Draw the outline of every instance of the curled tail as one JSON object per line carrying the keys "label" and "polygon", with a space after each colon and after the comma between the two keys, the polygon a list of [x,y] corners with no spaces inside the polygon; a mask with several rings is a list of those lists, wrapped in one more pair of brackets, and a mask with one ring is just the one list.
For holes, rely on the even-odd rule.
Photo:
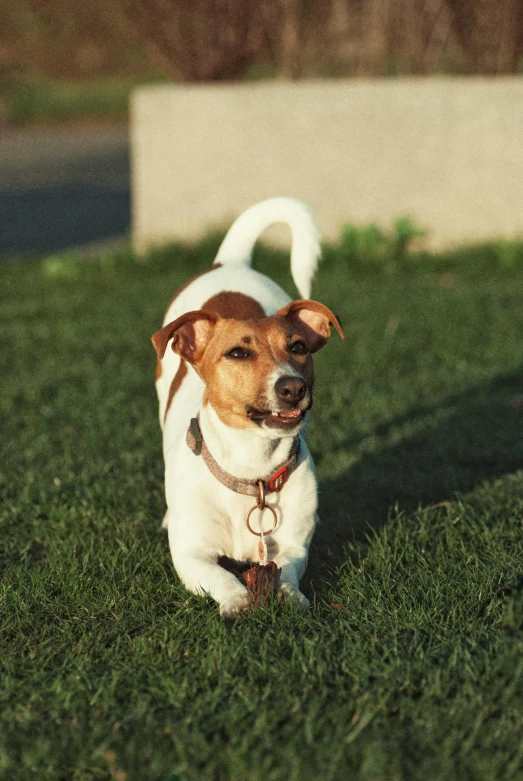
{"label": "curled tail", "polygon": [[319,230],[312,212],[307,205],[296,199],[284,197],[278,197],[265,200],[254,205],[241,214],[231,227],[220,247],[214,263],[225,265],[231,263],[246,263],[250,265],[254,246],[260,235],[272,224],[282,222],[288,224],[292,232],[291,270],[294,281],[302,298],[306,299],[310,298],[310,287],[321,254]]}

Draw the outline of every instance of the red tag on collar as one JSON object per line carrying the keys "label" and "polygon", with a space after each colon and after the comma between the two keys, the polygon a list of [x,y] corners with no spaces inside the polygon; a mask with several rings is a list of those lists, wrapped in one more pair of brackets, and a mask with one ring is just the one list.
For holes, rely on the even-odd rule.
{"label": "red tag on collar", "polygon": [[284,466],[277,471],[268,481],[269,489],[272,492],[279,492],[283,487],[287,481],[288,477],[287,472],[287,468],[288,467]]}

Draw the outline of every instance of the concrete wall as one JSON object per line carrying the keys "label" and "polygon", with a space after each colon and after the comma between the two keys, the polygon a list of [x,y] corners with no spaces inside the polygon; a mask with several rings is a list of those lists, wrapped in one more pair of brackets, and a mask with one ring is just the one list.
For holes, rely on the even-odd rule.
{"label": "concrete wall", "polygon": [[133,236],[137,251],[175,239],[195,239],[214,226],[227,226],[244,208],[266,197],[281,195],[299,196],[316,210],[324,237],[335,239],[342,223],[376,221],[387,227],[397,216],[410,215],[429,232],[429,244],[434,247],[481,240],[498,235],[523,235],[523,78],[511,77],[494,79],[444,78],[369,81],[275,82],[234,85],[157,86],[138,89],[133,96],[131,136],[132,158]]}

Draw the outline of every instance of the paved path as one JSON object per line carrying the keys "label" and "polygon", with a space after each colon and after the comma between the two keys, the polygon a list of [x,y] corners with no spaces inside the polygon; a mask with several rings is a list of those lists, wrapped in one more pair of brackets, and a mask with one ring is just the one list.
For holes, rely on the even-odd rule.
{"label": "paved path", "polygon": [[69,247],[116,239],[129,233],[130,217],[129,172],[129,148],[127,128],[70,127],[66,128],[33,128],[21,131],[4,130],[0,135],[0,255],[7,253],[28,252],[48,253]]}

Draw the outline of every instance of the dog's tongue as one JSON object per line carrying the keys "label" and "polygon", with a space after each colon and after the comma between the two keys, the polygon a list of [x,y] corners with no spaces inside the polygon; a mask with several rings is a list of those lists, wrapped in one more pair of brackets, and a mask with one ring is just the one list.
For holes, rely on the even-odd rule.
{"label": "dog's tongue", "polygon": [[301,415],[301,411],[297,409],[294,410],[284,411],[278,413],[273,417],[279,417],[289,419],[293,419],[298,417]]}

